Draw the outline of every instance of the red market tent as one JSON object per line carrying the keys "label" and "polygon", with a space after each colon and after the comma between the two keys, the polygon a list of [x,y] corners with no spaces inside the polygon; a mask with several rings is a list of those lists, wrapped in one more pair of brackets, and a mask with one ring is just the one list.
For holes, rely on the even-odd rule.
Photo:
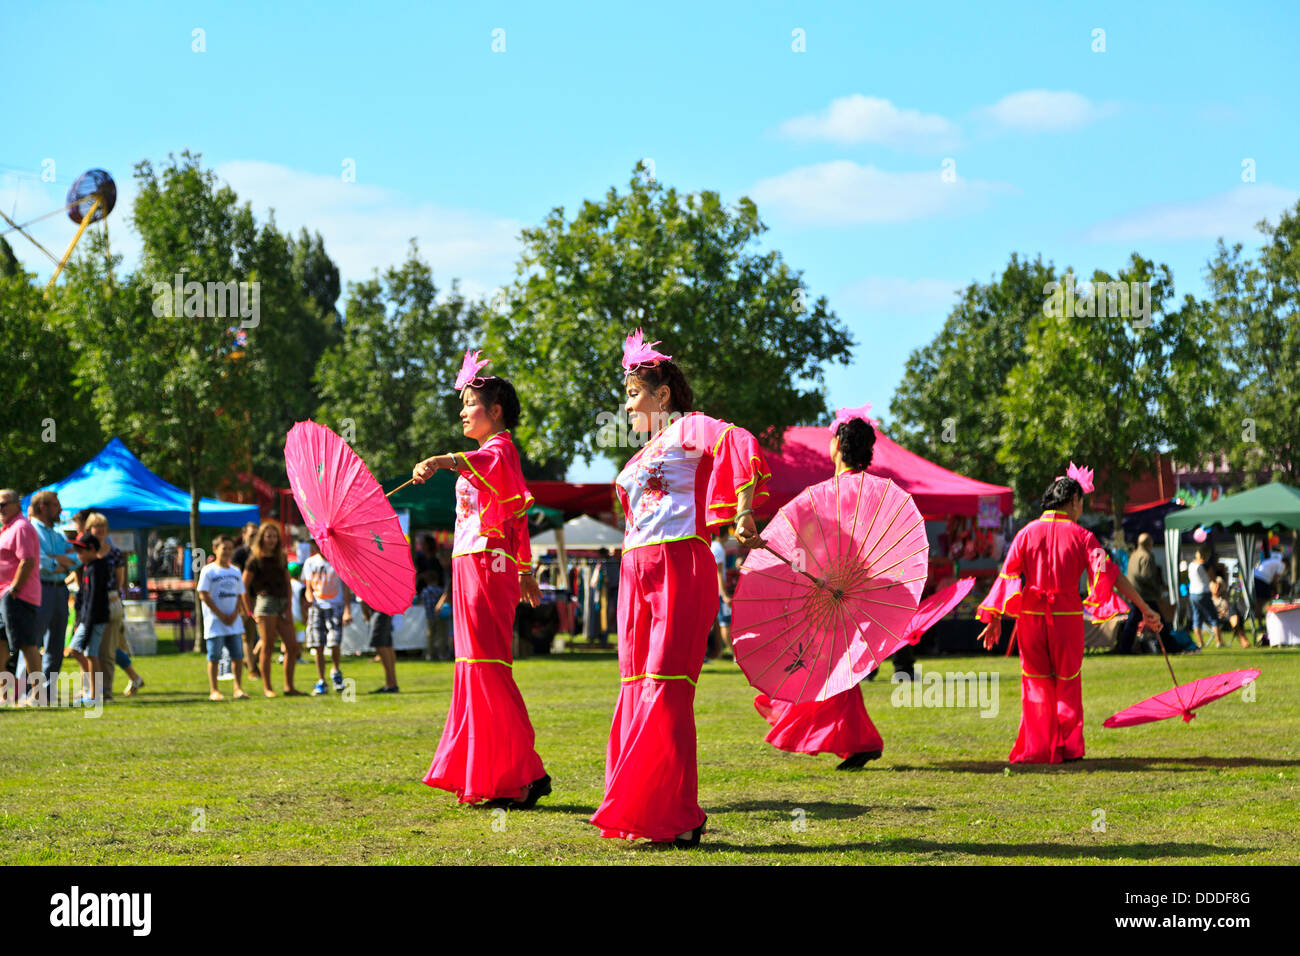
{"label": "red market tent", "polygon": [[[927,519],[958,515],[977,515],[981,498],[996,499],[1000,515],[1009,515],[1013,508],[1013,493],[1010,487],[981,482],[950,471],[903,448],[885,436],[877,426],[871,474],[892,479],[913,496],[919,509]],[[760,501],[755,510],[759,517],[770,517],[779,508],[808,486],[831,477],[833,470],[828,451],[830,432],[825,426],[787,428],[780,454],[766,453],[773,479],[767,484],[768,497]]]}
{"label": "red market tent", "polygon": [[591,516],[607,515],[613,512],[613,482],[587,483],[574,483],[562,481],[546,481],[536,480],[527,482],[528,488],[535,498],[536,504],[561,511],[568,515],[585,514]]}

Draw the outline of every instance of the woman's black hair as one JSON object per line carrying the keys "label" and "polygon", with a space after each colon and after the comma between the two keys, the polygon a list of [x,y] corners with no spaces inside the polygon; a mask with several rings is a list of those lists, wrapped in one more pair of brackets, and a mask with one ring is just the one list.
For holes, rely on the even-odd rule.
{"label": "woman's black hair", "polygon": [[839,452],[844,464],[854,471],[863,471],[872,463],[876,435],[873,425],[859,418],[854,418],[840,424],[835,432],[839,445]]}
{"label": "woman's black hair", "polygon": [[1043,511],[1054,510],[1061,510],[1071,502],[1076,495],[1083,496],[1083,489],[1077,480],[1067,477],[1055,479],[1043,494],[1041,503]]}
{"label": "woman's black hair", "polygon": [[652,392],[665,385],[669,387],[671,408],[665,410],[682,414],[693,411],[693,393],[679,367],[671,361],[666,360],[650,365],[639,366],[627,373],[628,377],[636,378],[644,387]]}
{"label": "woman's black hair", "polygon": [[509,380],[496,376],[486,377],[482,387],[470,386],[486,409],[499,404],[502,410],[503,422],[507,429],[517,428],[520,416],[520,403],[513,385]]}

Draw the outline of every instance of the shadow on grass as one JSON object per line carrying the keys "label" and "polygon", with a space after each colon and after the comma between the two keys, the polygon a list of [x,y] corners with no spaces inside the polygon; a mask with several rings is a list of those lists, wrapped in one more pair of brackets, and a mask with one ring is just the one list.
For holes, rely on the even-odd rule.
{"label": "shadow on grass", "polygon": [[762,812],[773,812],[787,818],[794,807],[804,810],[809,817],[817,819],[851,819],[874,811],[885,810],[892,811],[903,810],[915,812],[935,812],[933,807],[923,805],[881,806],[819,802],[803,803],[792,800],[776,801],[766,800],[762,801],[747,801],[728,805],[706,808],[713,813]]}
{"label": "shadow on grass", "polygon": [[859,852],[866,850],[881,853],[909,853],[964,854],[972,856],[1009,858],[1042,857],[1065,859],[1143,860],[1216,856],[1244,856],[1261,852],[1262,847],[1225,847],[1202,843],[1102,844],[1093,846],[1056,843],[981,843],[963,842],[949,843],[903,838],[867,843],[738,845],[708,841],[707,833],[696,852],[759,854],[805,854]]}
{"label": "shadow on grass", "polygon": [[1147,757],[1087,758],[1069,763],[1051,764],[1011,764],[1005,761],[941,761],[928,765],[892,765],[886,769],[893,771],[910,771],[1002,774],[1010,767],[1012,775],[1044,773],[1134,772],[1157,770],[1168,772],[1192,772],[1203,769],[1226,769],[1252,767],[1289,767],[1300,766],[1300,760],[1247,757],[1198,757],[1153,756]]}

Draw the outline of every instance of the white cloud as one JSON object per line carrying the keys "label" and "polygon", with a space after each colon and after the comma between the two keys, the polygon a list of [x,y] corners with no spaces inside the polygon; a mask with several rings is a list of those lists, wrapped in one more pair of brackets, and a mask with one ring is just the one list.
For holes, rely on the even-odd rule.
{"label": "white cloud", "polygon": [[1113,104],[1096,105],[1080,94],[1068,91],[1028,90],[1007,95],[991,106],[976,110],[975,115],[1006,129],[1029,131],[1062,131],[1076,129],[1114,113],[1118,108]]}
{"label": "white cloud", "polygon": [[520,221],[470,209],[441,206],[390,188],[360,183],[344,183],[341,177],[304,172],[273,163],[246,160],[221,163],[214,171],[234,188],[241,200],[249,200],[260,220],[273,208],[279,228],[296,234],[303,226],[324,236],[326,249],[339,267],[344,281],[369,278],[372,272],[400,264],[406,258],[411,237],[417,238],[421,256],[432,265],[441,291],[448,291],[452,278],[460,278],[462,293],[482,294],[510,280],[519,249],[518,236],[523,225]]}
{"label": "white cloud", "polygon": [[921,171],[891,172],[845,160],[840,160],[795,169],[757,182],[748,193],[764,212],[772,211],[800,225],[854,225],[904,222],[963,212],[985,205],[990,194],[1010,190],[1005,184],[959,178],[952,182],[942,181],[940,168]]}
{"label": "white cloud", "polygon": [[854,306],[868,312],[892,315],[920,315],[947,314],[967,284],[956,280],[937,278],[913,278],[874,276],[848,284],[836,292],[835,301]]}
{"label": "white cloud", "polygon": [[1222,237],[1226,240],[1245,241],[1262,238],[1254,226],[1265,217],[1275,223],[1284,209],[1294,206],[1300,196],[1297,191],[1268,183],[1242,184],[1230,191],[1200,199],[1151,205],[1128,215],[1104,221],[1093,226],[1087,234],[1091,240],[1128,242],[1152,240],[1211,240]]}
{"label": "white cloud", "polygon": [[792,118],[782,123],[779,129],[782,134],[793,139],[827,141],[844,145],[866,142],[920,151],[953,149],[959,141],[960,134],[956,125],[940,115],[899,108],[886,99],[855,94],[834,99],[825,110]]}

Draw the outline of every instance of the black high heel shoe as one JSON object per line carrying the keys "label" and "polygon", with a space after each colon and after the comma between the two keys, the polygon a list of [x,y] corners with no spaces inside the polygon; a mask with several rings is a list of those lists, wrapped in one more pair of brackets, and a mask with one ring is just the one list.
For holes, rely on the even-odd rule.
{"label": "black high heel shoe", "polygon": [[698,846],[707,821],[707,816],[705,822],[692,830],[689,837],[683,837],[679,836],[674,839],[672,845],[679,848],[692,848]]}
{"label": "black high heel shoe", "polygon": [[883,752],[879,750],[864,752],[853,754],[840,763],[836,768],[838,770],[850,770],[862,768],[869,761],[881,758]]}
{"label": "black high heel shoe", "polygon": [[545,775],[529,785],[527,795],[521,800],[511,801],[510,806],[516,809],[532,809],[541,797],[549,795],[552,791],[550,775]]}

